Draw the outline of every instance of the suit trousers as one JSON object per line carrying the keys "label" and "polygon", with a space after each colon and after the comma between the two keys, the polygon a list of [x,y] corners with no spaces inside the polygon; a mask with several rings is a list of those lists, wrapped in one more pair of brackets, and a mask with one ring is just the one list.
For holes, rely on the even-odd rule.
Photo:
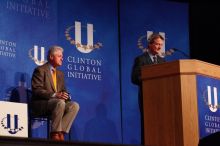
{"label": "suit trousers", "polygon": [[62,132],[69,133],[69,131],[73,122],[74,121],[79,110],[79,104],[76,102],[69,101],[65,102],[64,100],[55,98],[52,98],[48,100],[47,110],[51,113],[51,132]]}

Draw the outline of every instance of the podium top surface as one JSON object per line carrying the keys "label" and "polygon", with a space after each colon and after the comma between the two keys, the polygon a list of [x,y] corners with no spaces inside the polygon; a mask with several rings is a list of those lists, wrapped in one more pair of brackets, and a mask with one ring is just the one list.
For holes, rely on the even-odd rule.
{"label": "podium top surface", "polygon": [[182,74],[186,74],[193,75],[191,74],[200,75],[208,76],[208,77],[220,79],[220,66],[206,62],[194,59],[182,59],[184,60],[179,60],[175,61],[167,62],[159,64],[149,65],[143,66],[141,70],[142,80],[146,80],[146,79],[162,77],[167,76]]}

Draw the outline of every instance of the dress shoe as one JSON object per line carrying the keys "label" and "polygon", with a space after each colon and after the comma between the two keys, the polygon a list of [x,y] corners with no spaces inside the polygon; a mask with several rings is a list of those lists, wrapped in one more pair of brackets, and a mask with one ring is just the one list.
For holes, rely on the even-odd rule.
{"label": "dress shoe", "polygon": [[64,141],[65,140],[64,135],[64,133],[62,132],[59,133],[60,141]]}
{"label": "dress shoe", "polygon": [[55,132],[51,132],[53,133],[50,133],[50,138],[53,140],[60,141],[61,140],[60,137],[59,133]]}

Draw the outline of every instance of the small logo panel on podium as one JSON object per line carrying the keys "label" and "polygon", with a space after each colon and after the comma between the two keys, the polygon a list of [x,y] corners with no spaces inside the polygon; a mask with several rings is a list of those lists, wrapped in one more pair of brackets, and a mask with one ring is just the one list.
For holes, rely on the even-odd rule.
{"label": "small logo panel on podium", "polygon": [[0,136],[4,136],[21,137],[28,137],[28,128],[27,115],[28,117],[27,110],[27,104],[21,103],[8,102],[0,101],[0,107],[1,111],[0,116],[0,123],[1,121],[0,128]]}

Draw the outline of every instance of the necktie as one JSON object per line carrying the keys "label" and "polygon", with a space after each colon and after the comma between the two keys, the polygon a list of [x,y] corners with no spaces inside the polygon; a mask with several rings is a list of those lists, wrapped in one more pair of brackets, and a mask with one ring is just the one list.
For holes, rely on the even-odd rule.
{"label": "necktie", "polygon": [[157,57],[155,56],[153,56],[153,63],[156,64],[157,64]]}
{"label": "necktie", "polygon": [[57,90],[57,82],[56,73],[56,69],[52,69],[52,77],[55,89],[56,92]]}

